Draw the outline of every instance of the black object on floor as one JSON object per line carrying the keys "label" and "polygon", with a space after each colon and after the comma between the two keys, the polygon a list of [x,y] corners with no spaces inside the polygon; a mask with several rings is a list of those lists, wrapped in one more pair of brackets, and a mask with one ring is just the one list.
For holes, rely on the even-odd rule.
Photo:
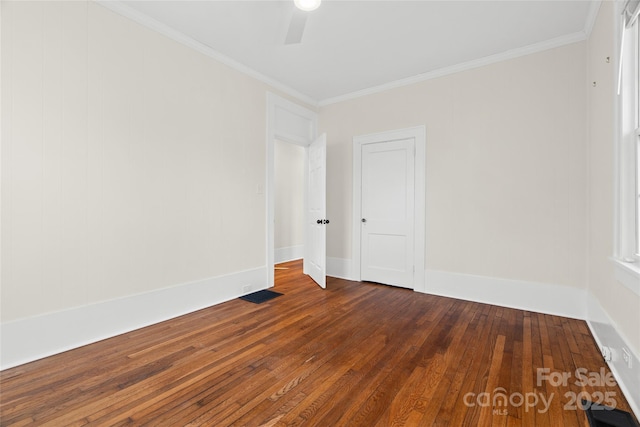
{"label": "black object on floor", "polygon": [[254,303],[259,304],[277,297],[284,294],[268,290],[262,290],[240,297],[240,299]]}
{"label": "black object on floor", "polygon": [[638,427],[637,423],[629,412],[624,411],[584,400],[582,400],[582,408],[584,409],[591,427]]}

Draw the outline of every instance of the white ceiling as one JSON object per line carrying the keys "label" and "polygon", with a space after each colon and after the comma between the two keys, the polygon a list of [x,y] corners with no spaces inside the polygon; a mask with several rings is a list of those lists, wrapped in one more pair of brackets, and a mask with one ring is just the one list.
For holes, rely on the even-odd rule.
{"label": "white ceiling", "polygon": [[590,30],[599,2],[571,0],[434,1],[362,1],[324,0],[319,9],[309,13],[302,43],[295,45],[284,45],[284,39],[293,8],[293,1],[151,1],[122,1],[119,7],[130,12],[157,29],[165,28],[184,41],[192,39],[216,52],[271,82],[277,82],[307,101],[323,104],[398,81],[417,79],[466,64],[480,63],[488,58],[502,58],[582,40]]}

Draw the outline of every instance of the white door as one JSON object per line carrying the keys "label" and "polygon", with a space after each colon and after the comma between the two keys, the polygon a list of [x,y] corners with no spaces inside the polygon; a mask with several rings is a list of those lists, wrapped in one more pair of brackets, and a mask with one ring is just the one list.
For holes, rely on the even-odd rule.
{"label": "white door", "polygon": [[413,288],[414,279],[414,163],[415,151],[413,138],[394,141],[363,144],[361,156],[362,161],[361,176],[361,280],[369,281],[408,288]]}
{"label": "white door", "polygon": [[309,275],[321,288],[326,288],[326,228],[328,221],[326,217],[326,134],[322,134],[308,147],[307,188],[307,201],[308,208],[306,218],[306,233],[304,265],[304,272]]}

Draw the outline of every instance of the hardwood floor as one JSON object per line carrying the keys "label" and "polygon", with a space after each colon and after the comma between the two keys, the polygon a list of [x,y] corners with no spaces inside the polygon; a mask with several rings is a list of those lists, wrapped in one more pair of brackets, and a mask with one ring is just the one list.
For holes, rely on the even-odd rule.
{"label": "hardwood floor", "polygon": [[[567,409],[581,391],[594,400],[606,397],[620,409],[630,410],[618,386],[599,385],[600,373],[609,373],[587,328],[583,321],[421,294],[402,289],[328,278],[328,290],[322,290],[301,273],[299,262],[291,262],[276,270],[276,289],[285,295],[259,305],[238,299],[0,373],[0,425],[8,426],[33,424],[59,426],[73,425],[260,426],[316,425],[321,426],[580,426],[588,425],[583,410]],[[549,368],[550,379],[538,379],[540,368]],[[567,381],[559,381],[561,373],[572,375]]]}

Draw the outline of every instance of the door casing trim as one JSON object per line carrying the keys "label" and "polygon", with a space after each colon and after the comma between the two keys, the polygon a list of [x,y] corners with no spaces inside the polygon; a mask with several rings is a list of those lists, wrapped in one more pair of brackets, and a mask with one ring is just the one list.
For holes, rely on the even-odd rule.
{"label": "door casing trim", "polygon": [[[307,152],[306,147],[316,139],[317,129],[317,113],[299,105],[271,92],[267,92],[266,103],[266,184],[265,193],[266,215],[266,249],[267,287],[273,287],[275,283],[274,272],[275,250],[274,246],[275,238],[275,152],[275,139],[305,147],[305,180],[306,178]],[[305,184],[305,194],[304,198],[305,212],[307,204],[306,183]],[[308,126],[299,126],[304,121],[308,122]],[[285,113],[283,117],[278,117],[278,112]]]}
{"label": "door casing trim", "polygon": [[414,210],[414,263],[413,290],[425,292],[426,215],[426,126],[419,126],[389,131],[358,136],[353,137],[353,183],[352,256],[353,263],[352,274],[354,280],[361,281],[361,197],[362,145],[374,143],[380,143],[412,138],[415,142],[415,158],[414,195],[415,199]]}

